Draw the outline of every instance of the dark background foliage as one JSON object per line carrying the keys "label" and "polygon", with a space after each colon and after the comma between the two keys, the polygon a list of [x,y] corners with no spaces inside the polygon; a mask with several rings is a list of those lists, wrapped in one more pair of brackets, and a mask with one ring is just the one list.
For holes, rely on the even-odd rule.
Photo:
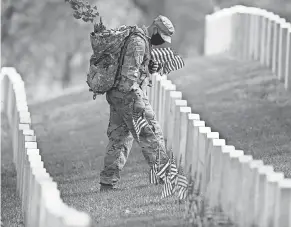
{"label": "dark background foliage", "polygon": [[203,54],[204,18],[206,14],[213,12],[215,6],[223,8],[238,4],[265,8],[278,14],[290,21],[291,13],[291,0],[246,0],[242,1],[234,0],[158,0],[100,0],[85,2],[82,13],[78,12],[79,6],[70,7],[69,3],[77,0],[69,0],[65,1],[55,0],[38,1],[34,0],[3,0],[1,10],[1,40],[2,44],[1,65],[15,67],[22,76],[26,83],[29,100],[42,99],[61,92],[66,88],[74,86],[85,86],[85,77],[88,67],[91,50],[89,34],[93,29],[92,21],[94,16],[99,21],[98,11],[107,27],[112,28],[123,24],[134,25],[150,24],[153,18],[160,14],[167,16],[174,22],[176,33],[173,39],[173,46],[179,53],[188,58]]}

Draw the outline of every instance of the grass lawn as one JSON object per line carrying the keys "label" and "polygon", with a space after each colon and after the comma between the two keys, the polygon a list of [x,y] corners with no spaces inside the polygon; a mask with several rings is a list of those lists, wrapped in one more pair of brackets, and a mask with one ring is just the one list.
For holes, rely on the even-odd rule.
{"label": "grass lawn", "polygon": [[188,105],[192,107],[192,112],[199,113],[201,117],[212,130],[220,133],[220,137],[226,140],[227,144],[233,145],[238,149],[242,149],[247,154],[251,154],[257,159],[262,159],[264,163],[273,165],[275,170],[284,172],[285,177],[291,178],[291,94],[285,91],[283,86],[270,71],[255,62],[238,60],[225,56],[215,56],[211,57],[193,59],[186,61],[186,67],[178,71],[171,75],[171,80],[177,85],[177,89],[183,92],[183,99],[188,100]]}
{"label": "grass lawn", "polygon": [[[183,205],[179,206],[173,198],[161,200],[161,187],[153,186],[148,184],[148,167],[139,149],[135,147],[132,152],[122,174],[122,179],[119,185],[120,191],[99,194],[99,173],[102,167],[103,158],[107,141],[106,133],[109,115],[109,109],[104,97],[102,96],[93,101],[90,92],[82,91],[30,106],[30,110],[32,114],[33,126],[36,131],[37,139],[46,168],[58,184],[63,199],[66,203],[79,209],[90,213],[97,226],[182,226],[184,222],[182,216],[184,209]],[[186,61],[186,67],[171,76],[192,108],[192,112],[199,113],[213,131],[219,131],[221,137],[226,139],[227,143],[254,155],[255,158],[263,159],[266,164],[272,164],[277,171],[283,171],[287,177],[291,177],[291,94],[286,93],[281,83],[267,70],[252,62],[234,60],[223,56],[205,58],[199,58]],[[11,162],[7,158],[2,165],[2,191],[7,191],[6,200],[2,200],[2,217],[13,217],[8,208],[20,205],[12,188],[15,187],[15,175]],[[8,196],[13,196],[12,205],[3,207],[3,202],[7,200]],[[6,149],[2,149],[2,156],[10,156],[8,144]],[[10,166],[10,170],[6,168],[3,174],[3,166]]]}
{"label": "grass lawn", "polygon": [[45,166],[59,186],[63,199],[66,203],[79,209],[90,213],[97,225],[104,226],[180,226],[182,223],[182,213],[185,207],[177,205],[174,198],[161,200],[161,187],[148,184],[148,167],[139,149],[134,147],[122,174],[122,180],[119,185],[120,191],[99,194],[99,173],[103,165],[103,159],[106,145],[108,140],[106,134],[109,116],[109,108],[104,96],[99,97],[93,102],[91,93],[83,91],[39,104],[31,106],[33,124],[41,151]]}

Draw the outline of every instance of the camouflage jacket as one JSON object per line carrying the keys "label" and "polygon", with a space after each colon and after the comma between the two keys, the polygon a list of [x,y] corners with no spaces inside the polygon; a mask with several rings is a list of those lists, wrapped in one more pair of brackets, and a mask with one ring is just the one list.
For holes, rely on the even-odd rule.
{"label": "camouflage jacket", "polygon": [[129,93],[134,87],[137,92],[136,92],[140,97],[140,89],[145,90],[146,86],[148,85],[149,79],[148,65],[150,60],[150,55],[151,47],[149,39],[146,28],[142,27],[143,28],[136,28],[144,35],[144,39],[138,35],[134,35],[130,38],[124,58],[123,65],[118,80],[117,90],[123,93]]}

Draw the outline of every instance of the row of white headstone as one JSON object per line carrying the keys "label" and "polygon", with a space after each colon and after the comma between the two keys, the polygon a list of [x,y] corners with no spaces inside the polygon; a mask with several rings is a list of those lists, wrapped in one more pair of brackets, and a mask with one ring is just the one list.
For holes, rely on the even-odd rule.
{"label": "row of white headstone", "polygon": [[279,80],[283,82],[286,90],[291,91],[291,24],[279,16],[266,10],[258,8],[241,6],[234,6],[234,7],[223,9],[212,14],[206,16],[205,27],[205,55],[211,55],[225,53],[230,53],[234,56],[242,59],[259,61],[264,66],[269,68],[276,75]]}
{"label": "row of white headstone", "polygon": [[28,108],[24,83],[21,77],[14,68],[4,67],[1,70],[1,111],[7,116],[10,128],[13,152],[13,161],[16,169],[17,177],[17,192],[20,197],[25,226],[30,227],[87,227],[91,226],[91,219],[88,214],[79,211],[66,205],[62,200],[56,183],[45,169],[37,144],[35,134],[31,124],[31,116]]}
{"label": "row of white headstone", "polygon": [[167,147],[172,150],[176,160],[180,160],[185,173],[189,171],[191,165],[191,173],[194,177],[195,173],[202,176],[202,194],[206,196],[211,208],[220,208],[234,222],[239,226],[244,227],[256,226],[263,227],[271,226],[274,227],[291,227],[291,179],[284,178],[283,172],[275,172],[272,166],[266,165],[260,160],[254,160],[252,156],[244,154],[243,150],[238,150],[233,146],[227,145],[224,139],[219,139],[219,132],[213,132],[201,118],[201,116],[192,112],[190,107],[187,106],[187,101],[183,99],[181,92],[176,90],[176,86],[168,79],[166,75],[162,76],[155,74],[152,76],[153,87],[147,90],[148,97],[163,131]]}

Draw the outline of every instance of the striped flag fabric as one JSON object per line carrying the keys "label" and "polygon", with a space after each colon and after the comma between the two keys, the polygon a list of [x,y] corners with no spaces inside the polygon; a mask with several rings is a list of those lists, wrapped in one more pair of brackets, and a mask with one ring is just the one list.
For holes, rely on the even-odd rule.
{"label": "striped flag fabric", "polygon": [[158,184],[161,182],[161,178],[164,183],[164,180],[166,176],[167,170],[169,166],[169,159],[168,162],[161,166],[160,164],[159,157],[157,157],[155,162],[151,169],[150,170],[150,183],[154,184]]}
{"label": "striped flag fabric", "polygon": [[186,175],[185,177],[183,171],[182,167],[180,167],[178,172],[177,177],[175,188],[176,193],[177,192],[179,200],[183,200],[187,197],[188,185],[188,181]]}
{"label": "striped flag fabric", "polygon": [[188,191],[187,187],[183,187],[179,186],[178,195],[179,200],[183,200],[186,199],[187,195],[187,189]]}
{"label": "striped flag fabric", "polygon": [[178,197],[180,200],[184,200],[187,196],[188,185],[187,178],[184,176],[180,174],[178,174],[178,176],[176,191],[178,195]]}
{"label": "striped flag fabric", "polygon": [[172,152],[171,164],[170,169],[170,178],[172,185],[176,185],[175,184],[177,178],[178,170],[176,164],[175,158]]}
{"label": "striped flag fabric", "polygon": [[150,184],[154,184],[157,185],[158,183],[157,169],[157,165],[156,163],[151,167],[150,172]]}
{"label": "striped flag fabric", "polygon": [[163,65],[163,72],[164,74],[168,74],[172,71],[174,71],[182,68],[185,64],[181,56],[180,56],[176,53],[170,48],[169,47],[167,48],[158,48],[152,49],[151,54],[151,59]]}
{"label": "striped flag fabric", "polygon": [[185,65],[183,59],[178,55],[173,57],[175,58],[171,61],[167,62],[164,64],[164,69],[163,71],[165,74],[169,74],[171,71],[175,71],[182,68]]}
{"label": "striped flag fabric", "polygon": [[177,182],[177,186],[180,187],[187,188],[188,186],[188,182],[186,176],[182,176],[184,175],[178,173],[177,178],[178,179]]}
{"label": "striped flag fabric", "polygon": [[172,193],[173,190],[172,185],[170,179],[170,175],[166,174],[168,175],[165,176],[163,189],[162,193],[162,197],[161,197],[162,199],[170,196],[174,193]]}
{"label": "striped flag fabric", "polygon": [[134,134],[136,135],[132,135],[135,137],[133,138],[136,138],[139,143],[140,141],[139,136],[141,131],[148,123],[144,116],[135,112],[133,112],[133,116],[132,121],[134,129]]}
{"label": "striped flag fabric", "polygon": [[168,168],[170,167],[170,159],[162,166],[161,167],[158,173],[157,172],[157,176],[161,178],[161,179],[165,181],[166,176]]}

